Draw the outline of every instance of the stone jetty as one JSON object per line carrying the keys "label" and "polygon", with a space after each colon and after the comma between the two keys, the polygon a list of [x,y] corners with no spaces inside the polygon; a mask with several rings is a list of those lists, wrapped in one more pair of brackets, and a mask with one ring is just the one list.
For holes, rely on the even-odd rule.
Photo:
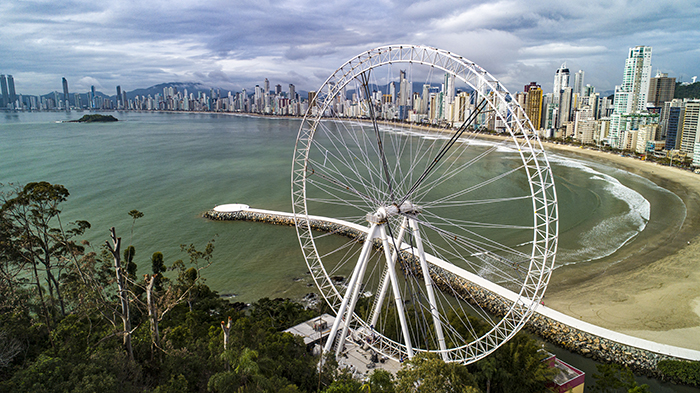
{"label": "stone jetty", "polygon": [[[543,306],[538,306],[536,311],[525,325],[526,329],[545,340],[570,351],[603,362],[620,364],[628,367],[637,373],[657,378],[664,378],[656,366],[660,360],[687,360],[700,361],[700,351],[696,351],[652,342],[605,329],[586,323]],[[486,289],[439,267],[431,265],[430,274],[436,285],[445,293],[450,294],[456,292],[475,306],[480,307],[497,316],[502,316],[509,310],[512,300],[507,298],[513,293],[504,288],[499,294]],[[204,213],[204,217],[212,220],[223,221],[231,220],[261,222],[278,225],[295,226],[294,214],[256,209],[251,209],[246,205],[222,205]],[[318,219],[310,219],[310,225],[313,230],[333,233],[363,242],[366,237],[366,232],[335,222]],[[405,251],[401,255],[402,263],[398,264],[405,273],[415,275],[422,274],[419,262],[416,257]],[[381,248],[381,243],[375,239],[374,247]]]}

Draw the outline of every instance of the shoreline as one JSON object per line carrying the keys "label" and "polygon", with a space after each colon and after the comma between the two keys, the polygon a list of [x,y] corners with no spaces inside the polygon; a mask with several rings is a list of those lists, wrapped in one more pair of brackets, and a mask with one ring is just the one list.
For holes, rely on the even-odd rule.
{"label": "shoreline", "polygon": [[[554,272],[547,293],[547,305],[565,314],[602,327],[661,343],[700,350],[700,289],[700,193],[700,176],[690,171],[637,160],[633,158],[573,146],[543,142],[544,148],[556,152],[562,152],[597,162],[641,176],[677,195],[686,207],[686,215],[680,227],[664,232],[646,234],[644,245],[637,238],[614,254],[620,261],[614,264],[575,264],[561,267]],[[652,205],[652,210],[664,207]],[[648,226],[645,231],[654,230]]]}

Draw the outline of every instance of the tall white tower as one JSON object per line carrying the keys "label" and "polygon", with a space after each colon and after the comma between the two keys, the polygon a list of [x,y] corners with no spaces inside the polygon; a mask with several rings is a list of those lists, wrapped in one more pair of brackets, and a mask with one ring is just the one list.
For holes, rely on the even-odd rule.
{"label": "tall white tower", "polygon": [[574,82],[573,93],[577,94],[580,96],[584,96],[584,90],[585,86],[584,81],[584,71],[580,70],[575,74],[574,78]]}
{"label": "tall white tower", "polygon": [[563,63],[560,67],[555,73],[553,89],[553,95],[556,103],[558,103],[562,90],[569,86],[570,73],[568,68],[566,68],[566,63]]}
{"label": "tall white tower", "polygon": [[628,58],[626,59],[622,85],[615,91],[615,113],[630,113],[644,111],[646,107],[648,93],[651,76],[651,64],[652,48],[647,46],[637,46],[633,48],[630,48]]}
{"label": "tall white tower", "polygon": [[614,110],[611,116],[610,135],[610,144],[615,147],[622,147],[624,139],[623,132],[633,129],[640,124],[645,124],[649,121],[654,121],[653,117],[646,116],[642,118],[637,115],[630,117],[631,114],[645,113],[651,75],[651,64],[652,48],[647,46],[638,46],[629,49],[628,57],[625,62],[622,85],[616,87],[614,102]]}

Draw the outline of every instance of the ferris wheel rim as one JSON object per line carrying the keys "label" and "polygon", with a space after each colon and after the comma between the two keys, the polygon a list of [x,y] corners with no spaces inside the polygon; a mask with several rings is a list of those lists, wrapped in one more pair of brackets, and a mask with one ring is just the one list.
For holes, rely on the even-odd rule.
{"label": "ferris wheel rim", "polygon": [[[542,201],[534,208],[535,236],[527,275],[533,279],[528,297],[526,284],[519,291],[518,298],[499,322],[488,332],[475,340],[460,347],[450,348],[450,353],[463,354],[466,349],[480,346],[480,341],[489,341],[493,336],[502,336],[504,330],[508,339],[517,332],[532,314],[548,283],[555,257],[558,231],[558,214],[551,170],[537,135],[531,132],[532,126],[527,118],[523,121],[517,120],[507,127],[510,137],[517,145],[524,165],[532,165],[534,176],[527,176],[532,192],[533,206],[537,198]],[[415,63],[434,66],[459,77],[459,72],[468,72],[480,82],[476,86],[465,79],[461,79],[486,97],[491,96],[490,106],[495,106],[492,102],[515,104],[512,107],[519,107],[513,100],[509,101],[510,93],[491,75],[473,62],[449,52],[430,47],[403,45],[390,45],[364,52],[343,64],[325,81],[320,90],[330,86],[339,73],[344,85],[335,84],[335,95],[344,86],[363,72],[394,62]],[[307,159],[316,128],[323,119],[323,115],[329,104],[328,97],[334,97],[331,90],[321,105],[318,114],[314,116],[310,106],[302,122],[297,140],[292,168],[292,196],[297,232],[304,257],[318,288],[330,306],[337,312],[337,308],[333,306],[341,296],[336,287],[329,284],[331,279],[316,248],[311,226],[311,219],[306,202]],[[385,60],[372,62],[388,52],[402,52],[406,50],[417,53],[418,57],[400,58],[388,56]],[[487,351],[482,351],[475,354],[455,357],[455,361],[468,362],[477,360],[494,350],[497,346]],[[401,347],[401,343],[394,341],[392,345]],[[310,128],[305,131],[304,126],[309,122]],[[534,260],[539,258],[541,262],[536,266]],[[536,239],[539,231],[543,239]],[[501,337],[495,340],[504,342]]]}

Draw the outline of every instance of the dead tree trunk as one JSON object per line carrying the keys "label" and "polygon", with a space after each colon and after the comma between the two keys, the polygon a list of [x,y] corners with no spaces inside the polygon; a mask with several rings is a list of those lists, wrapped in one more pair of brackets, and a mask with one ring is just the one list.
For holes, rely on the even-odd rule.
{"label": "dead tree trunk", "polygon": [[123,322],[123,344],[128,353],[130,360],[133,360],[133,351],[131,341],[131,327],[129,311],[129,307],[126,278],[121,263],[120,250],[121,238],[116,238],[115,229],[113,226],[110,230],[112,245],[110,245],[109,241],[106,241],[107,248],[114,257],[116,275],[122,312],[120,316]]}
{"label": "dead tree trunk", "polygon": [[228,342],[230,334],[230,330],[232,323],[232,319],[229,315],[228,320],[228,321],[225,325],[224,321],[221,322],[221,326],[223,330],[224,334],[224,350],[227,350]]}
{"label": "dead tree trunk", "polygon": [[[228,320],[227,324],[223,321],[221,322],[221,326],[223,330],[224,336],[224,351],[226,351],[227,350],[230,333],[230,331],[232,323],[232,319],[229,315]],[[231,366],[230,365],[228,360],[226,360],[226,370],[229,371]]]}
{"label": "dead tree trunk", "polygon": [[147,305],[151,331],[152,344],[151,347],[151,356],[153,360],[155,348],[159,346],[159,336],[158,319],[154,296],[153,292],[154,286],[156,279],[157,274],[151,275],[146,274],[144,277],[146,285]]}

